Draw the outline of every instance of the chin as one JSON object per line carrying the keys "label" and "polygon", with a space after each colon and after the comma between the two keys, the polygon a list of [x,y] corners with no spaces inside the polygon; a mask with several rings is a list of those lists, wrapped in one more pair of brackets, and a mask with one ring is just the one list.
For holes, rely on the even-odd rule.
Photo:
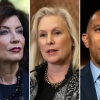
{"label": "chin", "polygon": [[15,58],[17,59],[11,59],[8,61],[14,62],[18,62],[22,59]]}
{"label": "chin", "polygon": [[20,56],[14,56],[9,59],[11,61],[20,61],[22,58],[21,54]]}
{"label": "chin", "polygon": [[47,62],[53,64],[59,64],[60,60],[58,59],[48,59]]}

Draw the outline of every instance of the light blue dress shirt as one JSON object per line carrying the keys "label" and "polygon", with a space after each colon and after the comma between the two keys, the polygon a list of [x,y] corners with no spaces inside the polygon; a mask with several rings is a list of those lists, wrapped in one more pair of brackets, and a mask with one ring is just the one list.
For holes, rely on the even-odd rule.
{"label": "light blue dress shirt", "polygon": [[98,100],[100,100],[100,78],[98,81],[98,78],[100,74],[100,68],[96,67],[92,62],[91,60],[90,63],[90,67],[92,74],[95,87],[97,95]]}

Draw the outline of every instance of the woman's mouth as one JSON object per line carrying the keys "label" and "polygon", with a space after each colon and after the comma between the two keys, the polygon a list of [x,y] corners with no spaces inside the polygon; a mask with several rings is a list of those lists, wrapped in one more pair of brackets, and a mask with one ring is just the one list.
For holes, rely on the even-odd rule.
{"label": "woman's mouth", "polygon": [[21,50],[21,48],[19,47],[15,47],[9,50],[12,52],[20,52]]}
{"label": "woman's mouth", "polygon": [[54,49],[49,49],[48,51],[47,49],[47,53],[51,55],[55,54],[58,50]]}

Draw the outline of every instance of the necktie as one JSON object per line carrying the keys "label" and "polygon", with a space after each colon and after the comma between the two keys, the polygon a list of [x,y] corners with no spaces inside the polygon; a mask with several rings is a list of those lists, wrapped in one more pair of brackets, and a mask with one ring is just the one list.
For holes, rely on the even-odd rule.
{"label": "necktie", "polygon": [[97,94],[98,100],[100,100],[100,76],[99,76],[96,81],[97,87]]}

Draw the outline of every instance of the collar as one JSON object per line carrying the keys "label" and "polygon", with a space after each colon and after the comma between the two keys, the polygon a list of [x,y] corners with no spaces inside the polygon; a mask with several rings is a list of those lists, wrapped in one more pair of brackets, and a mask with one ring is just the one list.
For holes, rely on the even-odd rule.
{"label": "collar", "polygon": [[92,61],[90,61],[90,68],[92,73],[93,79],[93,80],[95,83],[97,79],[100,74],[100,68],[99,68],[92,63]]}

